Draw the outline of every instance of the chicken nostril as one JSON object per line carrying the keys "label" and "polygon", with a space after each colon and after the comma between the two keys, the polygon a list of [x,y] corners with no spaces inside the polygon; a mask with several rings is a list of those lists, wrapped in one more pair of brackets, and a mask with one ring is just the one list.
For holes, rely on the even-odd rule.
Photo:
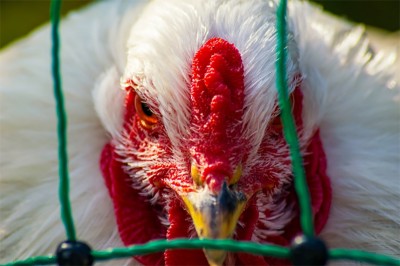
{"label": "chicken nostril", "polygon": [[219,207],[221,212],[227,214],[234,213],[236,209],[237,210],[238,206],[243,203],[247,200],[245,195],[241,192],[234,189],[229,188],[227,183],[225,180],[222,185],[221,189],[217,197],[217,204]]}
{"label": "chicken nostril", "polygon": [[224,211],[230,212],[230,213],[234,211],[236,209],[238,201],[237,196],[236,198],[233,192],[229,189],[227,183],[225,182],[223,182],[222,187],[218,196],[218,198],[217,202],[218,202],[220,206],[224,208]]}

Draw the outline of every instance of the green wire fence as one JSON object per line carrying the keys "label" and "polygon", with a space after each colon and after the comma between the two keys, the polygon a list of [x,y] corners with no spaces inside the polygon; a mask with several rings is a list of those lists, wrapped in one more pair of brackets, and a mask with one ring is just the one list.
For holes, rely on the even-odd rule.
{"label": "green wire fence", "polygon": [[[292,161],[295,187],[299,202],[301,216],[300,221],[302,230],[305,236],[314,237],[314,231],[309,193],[307,185],[294,122],[290,107],[291,105],[287,88],[286,61],[286,18],[287,0],[281,0],[277,10],[277,42],[276,83],[278,91],[278,97],[285,138],[289,146]],[[290,259],[292,255],[292,249],[288,247],[260,244],[252,242],[238,241],[225,239],[221,240],[209,239],[177,239],[173,240],[155,240],[142,245],[133,245],[128,247],[103,250],[94,250],[90,252],[95,262],[119,258],[123,258],[163,251],[167,249],[215,249],[236,252],[245,252],[258,255]],[[61,0],[51,0],[51,14],[52,28],[51,33],[53,46],[52,51],[52,72],[54,83],[54,91],[56,102],[56,108],[58,120],[58,127],[57,131],[59,142],[58,152],[59,156],[59,176],[60,180],[59,191],[59,196],[61,207],[61,218],[65,228],[68,241],[76,241],[76,236],[69,197],[69,183],[66,128],[67,122],[61,85],[61,81],[59,57],[59,35],[58,28],[60,15],[59,15]],[[350,260],[379,265],[391,265],[400,266],[400,259],[384,255],[357,250],[341,249],[328,249],[328,260]],[[5,266],[30,265],[45,265],[58,263],[56,255],[32,257],[25,260],[15,261],[3,265]]]}
{"label": "green wire fence", "polygon": [[59,57],[59,35],[58,30],[61,1],[55,0],[57,1],[52,1],[51,12],[51,16],[52,26],[51,30],[52,46],[52,73],[54,84],[54,93],[56,101],[56,110],[58,121],[57,129],[58,137],[59,177],[59,197],[61,208],[61,217],[66,230],[67,238],[72,241],[76,240],[75,226],[74,225],[69,197],[69,176],[68,165],[67,142],[67,118],[64,106],[64,99],[62,91]]}

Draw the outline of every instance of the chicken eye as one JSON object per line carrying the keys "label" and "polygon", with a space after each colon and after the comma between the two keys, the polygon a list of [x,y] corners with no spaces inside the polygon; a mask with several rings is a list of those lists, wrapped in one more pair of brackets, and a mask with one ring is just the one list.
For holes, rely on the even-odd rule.
{"label": "chicken eye", "polygon": [[154,127],[157,123],[158,121],[155,115],[150,109],[148,105],[137,95],[135,97],[135,106],[136,112],[140,120],[141,125],[146,128],[150,129]]}
{"label": "chicken eye", "polygon": [[153,114],[149,107],[148,106],[145,102],[141,102],[141,108],[146,116],[149,117],[153,116]]}

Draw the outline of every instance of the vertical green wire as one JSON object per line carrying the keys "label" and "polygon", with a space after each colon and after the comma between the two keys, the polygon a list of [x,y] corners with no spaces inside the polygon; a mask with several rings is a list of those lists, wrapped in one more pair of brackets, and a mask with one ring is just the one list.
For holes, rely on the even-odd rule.
{"label": "vertical green wire", "polygon": [[76,236],[69,197],[69,180],[68,165],[67,142],[67,118],[65,112],[63,95],[62,91],[60,71],[59,54],[59,36],[58,31],[60,12],[61,0],[51,0],[51,19],[52,23],[51,28],[52,50],[52,73],[54,84],[54,92],[56,103],[56,109],[58,121],[57,129],[58,139],[59,178],[60,179],[59,186],[59,196],[61,207],[61,216],[66,232],[68,240],[74,241],[76,240]]}
{"label": "vertical green wire", "polygon": [[294,176],[294,182],[295,188],[299,202],[300,210],[300,223],[304,234],[308,236],[314,236],[314,231],[311,204],[308,188],[305,176],[301,154],[295,126],[291,110],[291,105],[288,93],[286,66],[286,50],[287,46],[286,29],[286,19],[287,0],[281,0],[277,10],[277,51],[276,72],[276,84],[278,91],[278,100],[281,111],[281,117],[285,139],[289,146]]}

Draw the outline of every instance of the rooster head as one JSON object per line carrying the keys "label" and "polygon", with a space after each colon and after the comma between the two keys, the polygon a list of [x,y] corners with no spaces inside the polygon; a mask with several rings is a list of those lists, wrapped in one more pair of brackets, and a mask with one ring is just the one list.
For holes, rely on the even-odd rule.
{"label": "rooster head", "polygon": [[[150,5],[132,29],[128,47],[128,58],[122,84],[125,94],[123,106],[123,122],[119,131],[104,149],[101,158],[101,168],[113,202],[121,239],[127,245],[163,238],[193,237],[218,239],[226,238],[287,245],[300,231],[298,219],[299,214],[294,191],[289,150],[283,136],[276,96],[274,63],[276,38],[274,6],[262,1],[250,4],[242,1],[182,4],[178,3],[159,3],[163,8]],[[296,68],[294,51],[288,63],[292,108],[301,142],[308,181],[310,187],[316,231],[320,231],[325,223],[329,212],[331,192],[326,170],[326,162],[317,127],[303,120],[303,99],[301,74]],[[211,250],[183,252],[168,250],[164,253],[137,257],[142,263],[151,265],[160,264],[175,265],[192,264],[249,264],[266,265],[271,259],[243,254],[228,254],[224,251]],[[289,48],[294,48],[292,39]]]}

